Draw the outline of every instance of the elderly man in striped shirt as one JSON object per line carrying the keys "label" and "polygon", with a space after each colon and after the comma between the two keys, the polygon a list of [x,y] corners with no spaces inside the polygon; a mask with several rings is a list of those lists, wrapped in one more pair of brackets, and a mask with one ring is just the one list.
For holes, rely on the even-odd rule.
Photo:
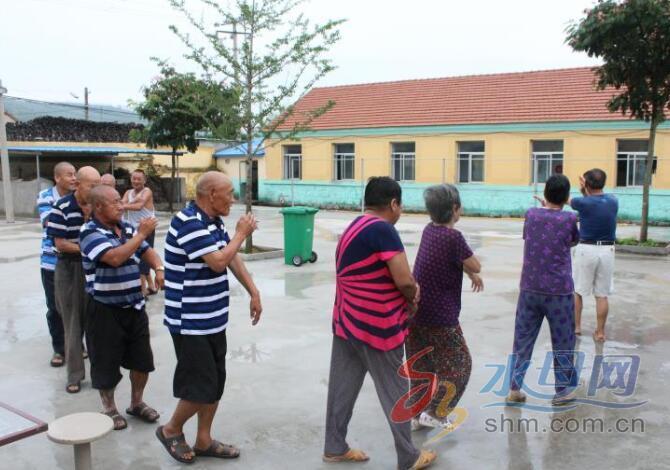
{"label": "elderly man in striped shirt", "polygon": [[54,278],[56,306],[63,319],[65,346],[65,357],[67,368],[67,381],[66,392],[77,393],[81,390],[81,382],[85,376],[82,342],[87,309],[90,301],[85,291],[85,280],[79,243],[79,231],[91,212],[87,199],[91,189],[100,183],[100,174],[94,167],[86,166],[79,169],[76,176],[75,191],[57,201],[49,215],[47,226],[47,236],[53,239],[58,256]]}
{"label": "elderly man in striped shirt", "polygon": [[[166,282],[165,321],[173,340],[177,361],[173,384],[174,395],[179,401],[170,421],[157,429],[156,435],[172,457],[183,463],[192,463],[196,457],[235,458],[241,454],[237,448],[214,440],[211,435],[211,427],[225,384],[226,327],[228,322],[229,290],[227,273],[228,267],[251,296],[250,313],[254,325],[259,321],[262,309],[259,291],[237,253],[243,242],[258,226],[252,214],[243,215],[237,223],[235,236],[230,238],[224,225],[223,216],[227,216],[234,201],[232,182],[223,173],[211,171],[201,176],[196,186],[197,198],[173,217],[167,237],[165,249]],[[187,444],[183,432],[183,426],[194,414],[198,415],[197,433],[193,449]]]}
{"label": "elderly man in striped shirt", "polygon": [[64,334],[62,318],[56,306],[54,280],[54,274],[57,258],[52,239],[47,236],[47,222],[54,203],[74,190],[76,182],[76,171],[73,165],[67,162],[60,162],[54,166],[54,177],[55,185],[40,192],[37,199],[37,206],[43,230],[42,236],[40,266],[42,283],[45,295],[47,310],[46,318],[52,342],[53,353],[50,363],[52,367],[61,367],[64,363]]}
{"label": "elderly man in striped shirt", "polygon": [[123,207],[121,198],[116,190],[106,185],[99,185],[90,192],[90,200],[93,216],[82,228],[80,235],[80,244],[86,276],[86,290],[93,300],[87,323],[87,335],[91,365],[92,387],[99,390],[105,414],[113,418],[115,431],[126,428],[128,423],[118,412],[114,397],[115,389],[122,377],[120,367],[130,370],[131,392],[131,403],[126,413],[151,423],[159,419],[159,414],[143,401],[143,393],[150,372],[154,370],[153,356],[150,344],[148,319],[145,309],[145,300],[141,290],[139,261],[143,260],[155,270],[157,286],[162,287],[164,270],[159,257],[146,241],[156,228],[158,223],[156,217],[144,218],[139,221],[137,229],[122,220]]}

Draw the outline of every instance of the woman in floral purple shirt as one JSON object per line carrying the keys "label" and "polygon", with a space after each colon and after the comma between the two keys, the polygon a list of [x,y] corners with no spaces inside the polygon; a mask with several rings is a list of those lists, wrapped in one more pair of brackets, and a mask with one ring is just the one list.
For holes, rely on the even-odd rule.
{"label": "woman in floral purple shirt", "polygon": [[[416,315],[411,321],[406,346],[408,361],[429,346],[434,348],[415,363],[415,370],[437,374],[438,387],[430,403],[413,421],[413,428],[417,429],[422,426],[448,428],[453,426],[447,417],[462,396],[470,376],[472,360],[459,323],[463,275],[464,271],[472,281],[473,290],[480,291],[484,286],[479,276],[480,264],[460,232],[453,227],[460,218],[461,204],[459,193],[455,186],[445,184],[427,188],[424,194],[426,206],[432,221],[424,229],[414,268],[414,276],[420,287],[421,297]],[[419,386],[426,381],[412,380],[412,388]]]}
{"label": "woman in floral purple shirt", "polygon": [[523,233],[524,242],[524,255],[515,325],[510,393],[507,399],[508,404],[524,403],[527,397],[521,391],[525,374],[529,366],[535,342],[546,316],[549,325],[553,351],[556,395],[552,403],[557,406],[573,401],[577,377],[574,367],[575,330],[574,315],[574,289],[571,266],[571,247],[577,244],[579,237],[576,214],[562,210],[569,198],[570,184],[568,178],[562,175],[553,175],[546,181],[544,192],[543,208],[530,208],[526,214]]}

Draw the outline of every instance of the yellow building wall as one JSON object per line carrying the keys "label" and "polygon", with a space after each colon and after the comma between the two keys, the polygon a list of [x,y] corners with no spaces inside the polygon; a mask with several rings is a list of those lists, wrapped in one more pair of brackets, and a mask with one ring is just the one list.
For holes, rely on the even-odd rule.
{"label": "yellow building wall", "polygon": [[[266,176],[268,180],[279,180],[283,178],[283,145],[302,144],[303,166],[303,181],[333,181],[333,145],[339,143],[354,143],[356,159],[355,168],[355,178],[359,179],[361,175],[361,160],[365,160],[364,177],[391,175],[391,145],[395,142],[416,142],[416,182],[421,183],[456,182],[458,142],[483,140],[485,144],[485,184],[529,186],[532,180],[531,156],[533,140],[563,140],[564,173],[575,184],[583,172],[595,167],[603,169],[608,175],[607,187],[613,187],[616,183],[616,163],[617,139],[648,139],[648,131],[619,131],[509,132],[482,134],[356,136],[345,138],[309,137],[294,141],[269,141],[266,150]],[[670,130],[660,130],[657,135],[655,153],[659,159],[657,172],[652,181],[652,186],[657,189],[670,189]]]}

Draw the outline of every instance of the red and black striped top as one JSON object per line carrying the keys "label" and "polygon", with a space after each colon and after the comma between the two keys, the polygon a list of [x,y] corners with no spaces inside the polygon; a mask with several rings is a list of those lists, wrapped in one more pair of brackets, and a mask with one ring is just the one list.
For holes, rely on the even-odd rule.
{"label": "red and black striped top", "polygon": [[380,218],[369,215],[363,215],[355,219],[345,231],[339,241],[336,253],[336,294],[333,315],[333,333],[341,338],[358,340],[378,350],[388,351],[403,345],[407,333],[407,304],[402,294],[395,286],[386,261],[405,251],[399,236],[393,225]]}

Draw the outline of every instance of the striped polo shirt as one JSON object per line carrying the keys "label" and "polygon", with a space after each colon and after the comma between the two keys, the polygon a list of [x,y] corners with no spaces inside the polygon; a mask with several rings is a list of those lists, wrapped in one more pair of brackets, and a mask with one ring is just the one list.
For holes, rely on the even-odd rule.
{"label": "striped polo shirt", "polygon": [[141,288],[139,261],[141,257],[149,247],[147,242],[143,241],[138,250],[118,268],[105,264],[101,259],[106,252],[124,244],[135,235],[136,231],[133,226],[125,222],[119,222],[120,236],[94,218],[82,226],[80,234],[80,246],[82,254],[82,260],[86,281],[86,292],[98,302],[116,307],[142,309],[145,303]]}
{"label": "striped polo shirt", "polygon": [[41,191],[38,195],[36,204],[42,227],[41,251],[40,264],[41,269],[53,271],[57,262],[56,252],[54,247],[53,240],[47,236],[47,220],[54,203],[61,198],[56,186]]}
{"label": "striped polo shirt", "polygon": [[343,339],[360,341],[373,348],[384,351],[395,349],[403,344],[407,335],[407,304],[402,294],[394,284],[387,262],[391,258],[404,251],[404,247],[393,225],[380,218],[369,215],[363,215],[355,219],[341,236],[336,252],[336,294],[333,315],[333,333]]}
{"label": "striped polo shirt", "polygon": [[218,273],[210,269],[201,256],[223,249],[230,241],[222,217],[212,218],[199,208],[195,202],[191,202],[188,206],[176,213],[171,222],[165,245],[165,310],[164,323],[173,334],[192,335],[203,335],[214,334],[225,330],[228,322],[229,298],[229,286],[227,272]]}
{"label": "striped polo shirt", "polygon": [[61,238],[73,243],[79,244],[79,233],[84,221],[83,212],[78,204],[74,192],[59,199],[54,205],[48,217],[47,228],[47,236],[52,239]]}

